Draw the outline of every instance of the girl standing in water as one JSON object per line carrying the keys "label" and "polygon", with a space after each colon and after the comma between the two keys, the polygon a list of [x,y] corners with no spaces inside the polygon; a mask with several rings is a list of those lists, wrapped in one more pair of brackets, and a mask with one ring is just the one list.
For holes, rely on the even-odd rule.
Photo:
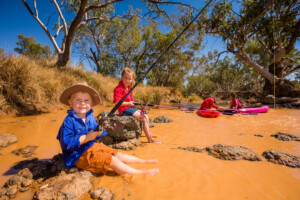
{"label": "girl standing in water", "polygon": [[[148,115],[144,114],[141,114],[141,112],[139,109],[135,108],[134,102],[134,98],[132,93],[130,93],[118,109],[120,117],[121,116],[132,116],[143,123],[143,129],[147,138],[149,143],[162,144],[162,142],[154,140],[153,137],[155,137],[151,134],[149,126],[149,119]],[[121,77],[121,81],[120,81],[118,86],[114,89],[114,98],[113,103],[118,103],[130,90],[133,86],[135,82],[135,74],[133,70],[128,67],[125,67],[122,72]]]}

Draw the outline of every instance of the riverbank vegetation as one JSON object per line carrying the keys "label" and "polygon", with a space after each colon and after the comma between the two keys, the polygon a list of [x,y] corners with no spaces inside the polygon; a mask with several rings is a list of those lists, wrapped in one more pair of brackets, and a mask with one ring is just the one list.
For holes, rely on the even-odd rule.
{"label": "riverbank vegetation", "polygon": [[[112,103],[113,97],[113,90],[117,85],[119,81],[117,78],[109,76],[103,76],[99,73],[89,72],[79,67],[69,66],[63,69],[53,68],[54,60],[41,59],[39,60],[32,60],[27,57],[15,56],[6,56],[2,54],[0,57],[0,115],[13,115],[17,116],[37,114],[53,110],[62,108],[63,105],[59,103],[58,98],[62,91],[67,87],[78,82],[86,81],[87,83],[98,91],[102,99],[102,104]],[[169,99],[172,96],[178,99],[182,98],[181,93],[165,87],[154,87],[141,84],[134,92],[136,100],[144,102],[158,104]]]}

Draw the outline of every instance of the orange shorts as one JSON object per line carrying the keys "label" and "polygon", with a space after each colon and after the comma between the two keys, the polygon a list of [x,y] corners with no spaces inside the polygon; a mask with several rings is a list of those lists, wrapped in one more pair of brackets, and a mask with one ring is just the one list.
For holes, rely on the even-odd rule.
{"label": "orange shorts", "polygon": [[106,173],[109,168],[112,159],[112,155],[116,156],[115,155],[119,152],[118,151],[107,146],[101,143],[94,143],[94,145],[88,149],[81,155],[79,159],[76,163],[75,166],[81,169],[87,170],[96,173],[101,173],[106,174]]}

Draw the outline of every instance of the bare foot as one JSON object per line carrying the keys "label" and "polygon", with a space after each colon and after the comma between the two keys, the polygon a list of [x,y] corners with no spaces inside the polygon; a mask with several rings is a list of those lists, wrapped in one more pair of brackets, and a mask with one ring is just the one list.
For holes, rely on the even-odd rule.
{"label": "bare foot", "polygon": [[155,169],[143,170],[142,169],[142,174],[151,175],[152,176],[156,175],[159,171],[159,169],[157,168],[153,168]]}
{"label": "bare foot", "polygon": [[154,140],[150,143],[159,144],[163,144],[163,142]]}
{"label": "bare foot", "polygon": [[143,163],[158,163],[158,160],[156,159],[148,159],[143,161],[145,162]]}

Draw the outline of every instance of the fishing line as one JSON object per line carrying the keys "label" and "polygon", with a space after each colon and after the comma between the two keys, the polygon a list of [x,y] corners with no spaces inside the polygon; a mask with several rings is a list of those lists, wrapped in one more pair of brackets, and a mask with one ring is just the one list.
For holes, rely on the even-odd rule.
{"label": "fishing line", "polygon": [[[212,1],[213,0],[210,0],[199,12],[191,21],[181,32],[168,47],[164,50],[152,64],[146,72],[135,84],[129,91],[114,107],[107,116],[107,117],[111,117],[115,112],[121,105],[128,96],[133,90],[146,76],[155,65],[166,53],[181,36],[190,26],[200,15],[208,6]],[[106,117],[104,117],[99,115],[97,116],[100,125],[103,123]]]}
{"label": "fishing line", "polygon": [[275,19],[274,21],[275,15],[275,11],[274,6],[275,8],[275,1],[272,8],[273,12],[273,48],[274,52],[273,61],[274,70],[273,68],[274,72],[274,77],[273,75],[274,79],[273,78],[274,86],[274,109],[275,109],[276,100],[275,91],[276,91],[275,88],[276,87],[275,78],[276,74],[275,69],[276,71],[275,62],[275,52],[276,54],[275,47]]}

